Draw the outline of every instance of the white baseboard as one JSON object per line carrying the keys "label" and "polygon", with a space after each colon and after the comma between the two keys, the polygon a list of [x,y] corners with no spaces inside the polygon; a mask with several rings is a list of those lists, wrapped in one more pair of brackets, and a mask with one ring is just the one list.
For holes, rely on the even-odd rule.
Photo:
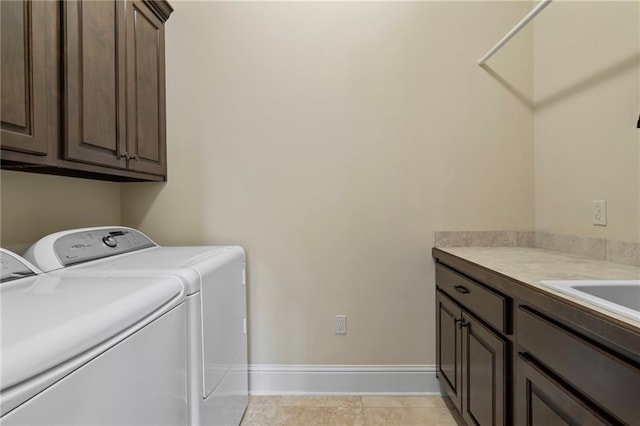
{"label": "white baseboard", "polygon": [[442,390],[436,377],[435,365],[369,365],[365,366],[353,365],[275,365],[255,364],[249,366],[249,390],[252,395],[442,395]]}

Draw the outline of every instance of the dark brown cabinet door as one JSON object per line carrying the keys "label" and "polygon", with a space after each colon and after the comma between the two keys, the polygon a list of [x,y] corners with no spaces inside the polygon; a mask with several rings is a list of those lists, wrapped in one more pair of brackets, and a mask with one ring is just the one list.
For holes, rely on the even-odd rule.
{"label": "dark brown cabinet door", "polygon": [[436,322],[437,354],[436,352],[437,373],[441,383],[445,388],[454,405],[461,411],[462,403],[462,374],[461,370],[462,362],[461,357],[462,355],[460,329],[459,325],[461,321],[462,315],[461,309],[450,299],[441,292],[437,290],[436,305]]}
{"label": "dark brown cabinet door", "polygon": [[174,10],[165,0],[83,0],[51,1],[12,0],[0,2],[1,44],[0,79],[2,84],[0,117],[1,121],[1,168],[121,181],[166,180],[164,24]]}
{"label": "dark brown cabinet door", "polygon": [[63,1],[64,52],[65,146],[64,155],[66,159],[93,164],[119,168],[126,168],[125,145],[126,141],[125,102],[125,22],[123,1],[70,1]]}
{"label": "dark brown cabinet door", "polygon": [[166,175],[165,95],[164,25],[145,3],[135,0],[127,2],[127,108],[128,130],[127,135],[128,167],[132,170],[159,175]]}
{"label": "dark brown cabinet door", "polygon": [[463,379],[462,414],[468,425],[500,425],[507,424],[506,375],[507,342],[467,313],[463,313],[461,326],[463,330],[462,337],[462,375]]}
{"label": "dark brown cabinet door", "polygon": [[604,425],[612,423],[603,419],[592,409],[588,405],[531,361],[519,354],[517,361],[517,388],[516,392],[517,408],[517,424],[522,426],[581,425],[587,426],[592,425]]}
{"label": "dark brown cabinet door", "polygon": [[45,1],[1,1],[0,6],[1,48],[0,70],[1,86],[1,139],[2,149],[20,152],[43,157],[48,153],[47,130],[47,98],[45,85],[47,80],[46,74],[45,27]]}

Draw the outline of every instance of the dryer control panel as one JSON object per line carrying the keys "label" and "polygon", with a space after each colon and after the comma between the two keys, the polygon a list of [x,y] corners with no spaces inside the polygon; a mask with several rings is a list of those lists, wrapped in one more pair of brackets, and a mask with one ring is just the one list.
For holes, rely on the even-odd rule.
{"label": "dryer control panel", "polygon": [[127,227],[114,226],[110,227],[98,227],[78,229],[58,232],[44,237],[31,246],[24,254],[24,258],[35,265],[43,271],[47,272],[63,268],[67,266],[135,251],[157,246],[152,240],[140,231]]}
{"label": "dryer control panel", "polygon": [[56,256],[63,266],[68,266],[74,264],[139,250],[146,248],[155,246],[156,244],[141,232],[128,228],[102,228],[75,232],[66,234],[57,238],[53,244],[53,249]]}

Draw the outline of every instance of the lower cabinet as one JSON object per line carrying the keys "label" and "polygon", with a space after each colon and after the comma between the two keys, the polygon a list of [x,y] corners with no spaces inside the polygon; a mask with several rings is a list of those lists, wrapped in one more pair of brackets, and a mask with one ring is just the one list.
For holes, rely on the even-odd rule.
{"label": "lower cabinet", "polygon": [[467,425],[506,425],[529,426],[570,425],[640,425],[640,332],[637,328],[624,326],[535,289],[495,272],[442,252],[436,248],[433,253],[436,258],[436,374],[441,384]]}
{"label": "lower cabinet", "polygon": [[437,374],[450,397],[468,425],[498,425],[509,424],[507,408],[507,382],[506,365],[508,353],[508,342],[498,334],[491,330],[438,289],[437,297]]}

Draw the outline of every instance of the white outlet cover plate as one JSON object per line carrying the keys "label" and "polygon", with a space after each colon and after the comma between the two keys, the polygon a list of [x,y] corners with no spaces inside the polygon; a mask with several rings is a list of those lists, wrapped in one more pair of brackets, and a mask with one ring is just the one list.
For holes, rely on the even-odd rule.
{"label": "white outlet cover plate", "polygon": [[592,203],[592,221],[593,225],[602,226],[607,226],[606,207],[606,200],[594,200]]}
{"label": "white outlet cover plate", "polygon": [[335,334],[346,334],[346,315],[336,315],[335,318]]}

